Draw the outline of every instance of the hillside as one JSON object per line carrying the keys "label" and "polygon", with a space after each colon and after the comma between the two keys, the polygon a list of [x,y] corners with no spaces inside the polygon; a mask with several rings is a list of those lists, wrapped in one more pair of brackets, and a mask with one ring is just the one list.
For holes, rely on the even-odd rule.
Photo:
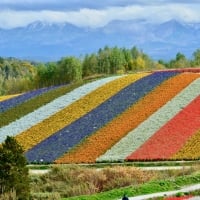
{"label": "hillside", "polygon": [[190,69],[170,70],[138,73],[126,75],[109,77],[94,81],[78,87],[74,90],[70,85],[66,85],[54,87],[44,88],[12,97],[4,98],[0,101],[0,144],[4,141],[7,135],[14,136],[23,147],[25,151],[25,155],[30,163],[83,163],[123,161],[170,160],[179,160],[186,159],[188,160],[199,159],[200,155],[200,123],[199,119],[200,113],[200,69]]}

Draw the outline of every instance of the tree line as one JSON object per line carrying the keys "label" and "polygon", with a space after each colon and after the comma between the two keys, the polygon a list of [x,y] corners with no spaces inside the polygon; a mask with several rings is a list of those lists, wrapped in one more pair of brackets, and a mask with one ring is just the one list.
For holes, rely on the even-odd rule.
{"label": "tree line", "polygon": [[86,78],[91,76],[98,75],[123,74],[126,73],[140,71],[161,69],[170,68],[183,68],[200,66],[200,49],[198,49],[194,52],[191,60],[187,59],[185,55],[181,53],[177,53],[174,59],[167,61],[160,60],[156,61],[151,58],[141,50],[134,46],[131,49],[105,46],[104,48],[100,48],[97,53],[88,54],[81,58],[73,57],[73,56],[61,58],[59,61],[55,62],[39,63],[15,59],[16,58],[4,58],[0,57],[0,95],[12,94],[54,85],[58,85],[81,81]]}

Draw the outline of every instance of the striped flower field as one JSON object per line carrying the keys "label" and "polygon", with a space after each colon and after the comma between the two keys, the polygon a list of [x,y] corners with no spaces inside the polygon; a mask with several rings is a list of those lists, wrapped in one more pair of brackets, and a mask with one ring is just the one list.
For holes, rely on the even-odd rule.
{"label": "striped flower field", "polygon": [[82,163],[136,161],[163,160],[192,160],[200,158],[200,70],[198,69],[158,71],[142,73],[138,73],[120,76],[114,76],[94,81],[78,87],[70,91],[67,88],[71,85],[64,86],[45,88],[14,96],[5,97],[1,97],[0,106],[0,144],[4,141],[7,135],[14,136],[24,149],[24,153],[29,163]]}

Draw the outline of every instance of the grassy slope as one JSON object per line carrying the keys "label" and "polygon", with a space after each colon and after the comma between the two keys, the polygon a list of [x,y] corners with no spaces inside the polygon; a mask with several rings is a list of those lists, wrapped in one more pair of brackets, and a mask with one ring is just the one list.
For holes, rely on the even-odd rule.
{"label": "grassy slope", "polygon": [[136,196],[141,195],[167,191],[180,189],[180,187],[187,185],[199,183],[200,179],[200,173],[195,174],[186,176],[182,176],[175,179],[162,180],[156,181],[152,181],[136,187],[132,187],[130,186],[125,188],[117,189],[93,195],[85,196],[87,195],[82,196],[66,198],[62,198],[62,200],[110,200],[119,199],[123,196],[124,192],[128,196]]}

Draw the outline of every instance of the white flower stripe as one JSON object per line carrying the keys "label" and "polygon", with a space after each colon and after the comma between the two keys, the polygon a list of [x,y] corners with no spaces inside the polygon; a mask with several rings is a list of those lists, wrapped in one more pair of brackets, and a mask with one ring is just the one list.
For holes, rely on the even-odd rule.
{"label": "white flower stripe", "polygon": [[47,118],[63,109],[63,108],[68,106],[80,98],[81,98],[86,95],[98,88],[109,82],[119,78],[123,76],[112,76],[114,77],[110,77],[102,79],[89,83],[86,84],[64,95],[45,105],[32,112],[13,122],[4,127],[0,128],[0,143],[1,143],[5,140],[7,135],[11,136],[15,136],[20,133],[28,129]]}
{"label": "white flower stripe", "polygon": [[195,98],[199,95],[200,95],[200,79],[197,79],[184,89],[177,95],[157,111],[151,115],[148,119],[143,122],[136,128],[130,132],[110,149],[104,154],[98,158],[97,157],[97,161],[101,162],[104,161],[118,161],[123,160],[143,144],[157,131],[180,111],[186,106]]}

